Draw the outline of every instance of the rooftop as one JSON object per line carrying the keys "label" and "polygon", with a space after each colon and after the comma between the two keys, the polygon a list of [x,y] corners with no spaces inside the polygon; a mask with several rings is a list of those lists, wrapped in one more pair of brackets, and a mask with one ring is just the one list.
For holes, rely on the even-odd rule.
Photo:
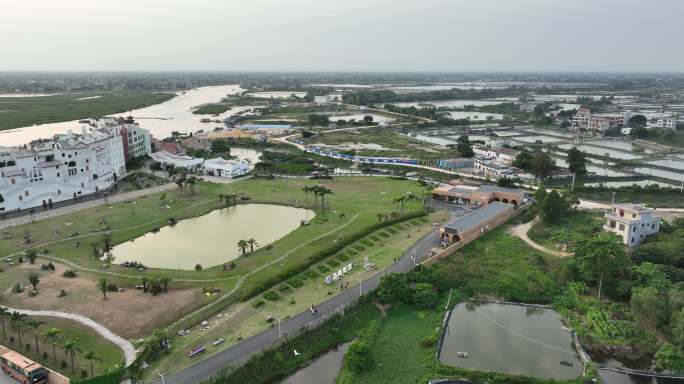
{"label": "rooftop", "polygon": [[444,226],[445,229],[453,230],[459,233],[466,232],[476,227],[486,221],[514,207],[513,205],[499,202],[493,202],[449,223]]}

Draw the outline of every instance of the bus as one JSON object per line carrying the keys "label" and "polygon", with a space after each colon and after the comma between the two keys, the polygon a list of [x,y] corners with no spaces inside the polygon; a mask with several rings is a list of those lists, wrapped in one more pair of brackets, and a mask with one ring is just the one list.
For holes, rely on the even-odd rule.
{"label": "bus", "polygon": [[16,352],[8,352],[0,356],[2,370],[11,377],[24,384],[40,384],[47,383],[48,373],[46,369],[39,364],[31,360]]}

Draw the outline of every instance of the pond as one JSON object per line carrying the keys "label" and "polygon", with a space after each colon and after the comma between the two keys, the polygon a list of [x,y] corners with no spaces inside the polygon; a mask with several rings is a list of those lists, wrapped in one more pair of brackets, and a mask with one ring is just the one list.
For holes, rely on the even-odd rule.
{"label": "pond", "polygon": [[600,140],[594,140],[586,142],[597,146],[608,147],[630,152],[640,151],[647,154],[654,153],[654,151],[635,144],[631,142],[622,140],[616,140],[604,139]]}
{"label": "pond", "polygon": [[342,366],[344,356],[348,348],[351,343],[345,343],[330,351],[325,354],[306,367],[300,370],[282,382],[281,384],[334,384],[337,376]]}
{"label": "pond", "polygon": [[[162,103],[112,116],[126,116],[131,115],[136,118],[141,127],[149,130],[152,135],[160,139],[170,136],[173,131],[185,133],[195,132],[199,130],[212,130],[216,124],[201,123],[201,119],[210,116],[193,114],[191,110],[202,104],[217,102],[229,95],[237,94],[242,91],[239,85],[225,85],[221,86],[210,86],[193,89],[185,92],[181,92],[175,97]],[[65,133],[69,130],[80,132],[80,125],[76,119],[71,121],[46,124],[20,128],[9,131],[0,131],[0,141],[3,146],[16,146],[25,144],[32,140],[51,137],[57,134]],[[233,108],[218,116],[212,118],[223,119],[236,113],[255,108],[251,106],[243,106]]]}
{"label": "pond", "polygon": [[554,143],[564,141],[564,139],[559,138],[550,136],[538,135],[534,135],[532,136],[521,136],[513,138],[513,140],[519,141],[527,143],[536,143],[538,140],[543,143]]}
{"label": "pond", "polygon": [[469,119],[475,121],[500,120],[505,116],[503,114],[491,113],[478,112],[470,111],[450,111],[448,113],[451,119],[457,120],[458,119]]}
{"label": "pond", "polygon": [[416,134],[415,136],[411,136],[411,137],[416,139],[422,141],[433,144],[436,144],[444,146],[449,145],[453,145],[457,144],[457,141],[438,137],[422,135],[423,134]]}
{"label": "pond", "polygon": [[200,264],[205,268],[221,264],[238,258],[242,254],[237,245],[238,240],[254,238],[260,247],[270,244],[298,228],[302,220],[311,220],[314,215],[313,211],[305,209],[278,205],[258,204],[245,204],[216,210],[202,216],[179,221],[175,226],[165,226],[156,233],[148,233],[136,239],[115,246],[112,251],[116,263],[137,261],[149,267],[171,269],[193,270],[196,264]]}
{"label": "pond", "polygon": [[425,101],[415,102],[406,102],[392,103],[399,107],[434,107],[441,108],[439,107],[452,108],[462,108],[467,105],[481,106],[501,104],[503,101],[481,100],[467,100],[458,99],[454,100]]}
{"label": "pond", "polygon": [[[534,307],[493,303],[477,304],[461,303],[454,308],[449,321],[440,354],[440,361],[447,365],[482,371],[492,371],[515,375],[521,374],[542,378],[569,379],[581,376],[583,365],[574,347],[571,334],[563,328],[560,315],[553,310]],[[457,358],[457,352],[467,352],[467,358]],[[562,365],[561,361],[568,362],[572,365]]]}
{"label": "pond", "polygon": [[[585,167],[588,173],[606,177],[626,177],[631,175],[626,173],[613,170],[605,166],[586,165]],[[568,169],[569,165],[566,159],[564,159],[553,157],[556,166]],[[610,162],[606,165],[610,166]]]}
{"label": "pond", "polygon": [[604,148],[588,145],[562,144],[564,145],[559,145],[559,148],[567,150],[571,149],[572,147],[576,147],[582,151],[586,152],[588,155],[601,156],[607,156],[611,158],[615,158],[625,160],[633,160],[642,158],[634,154],[613,149]]}
{"label": "pond", "polygon": [[680,183],[684,181],[684,172],[674,172],[657,169],[653,168],[642,167],[638,167],[633,170],[638,173],[650,176],[654,176],[670,180],[676,181]]}
{"label": "pond", "polygon": [[645,163],[668,168],[673,169],[680,170],[684,171],[684,160],[664,159],[663,160],[659,160],[649,161]]}

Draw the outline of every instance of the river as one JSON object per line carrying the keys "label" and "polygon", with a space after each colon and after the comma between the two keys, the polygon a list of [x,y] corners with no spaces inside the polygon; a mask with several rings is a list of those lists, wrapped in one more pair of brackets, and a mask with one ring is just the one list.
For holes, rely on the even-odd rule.
{"label": "river", "polygon": [[[198,88],[183,92],[179,92],[177,96],[162,103],[112,116],[126,116],[131,115],[136,118],[142,127],[149,130],[151,134],[158,138],[169,137],[173,131],[188,133],[200,130],[212,130],[218,124],[214,123],[203,123],[199,120],[209,115],[196,115],[192,113],[193,109],[202,104],[216,102],[227,96],[245,91],[238,85],[223,85],[221,86],[211,86]],[[49,138],[56,134],[65,133],[69,130],[80,133],[80,125],[77,120],[64,122],[45,124],[0,131],[0,146],[15,146],[22,145],[36,139]],[[233,108],[218,116],[211,119],[222,119],[238,112],[255,108],[251,106],[242,106]]]}

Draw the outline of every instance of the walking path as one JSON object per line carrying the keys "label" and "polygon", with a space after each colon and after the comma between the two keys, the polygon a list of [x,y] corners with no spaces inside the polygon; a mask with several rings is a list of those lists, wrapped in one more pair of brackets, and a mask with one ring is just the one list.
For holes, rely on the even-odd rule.
{"label": "walking path", "polygon": [[537,215],[532,221],[515,226],[508,229],[508,233],[514,236],[519,238],[533,248],[544,253],[557,257],[565,257],[574,255],[574,253],[563,252],[550,249],[539,244],[530,239],[528,235],[528,231],[530,230],[533,225],[539,222],[539,218]]}
{"label": "walking path", "polygon": [[[29,223],[66,214],[73,213],[85,209],[101,206],[105,204],[104,198],[89,201],[45,211],[37,211],[32,219],[30,215],[26,215],[18,217],[7,219],[0,221],[0,229]],[[177,188],[176,184],[171,183],[149,188],[113,195],[108,198],[108,204],[120,202],[141,197],[147,195],[171,190]]]}
{"label": "walking path", "polygon": [[54,311],[40,310],[27,310],[17,309],[6,307],[11,312],[15,311],[29,316],[54,317],[76,321],[92,329],[104,338],[118,346],[124,354],[125,361],[125,365],[128,366],[134,362],[136,355],[136,350],[132,343],[115,334],[104,326],[87,317],[78,314]]}

